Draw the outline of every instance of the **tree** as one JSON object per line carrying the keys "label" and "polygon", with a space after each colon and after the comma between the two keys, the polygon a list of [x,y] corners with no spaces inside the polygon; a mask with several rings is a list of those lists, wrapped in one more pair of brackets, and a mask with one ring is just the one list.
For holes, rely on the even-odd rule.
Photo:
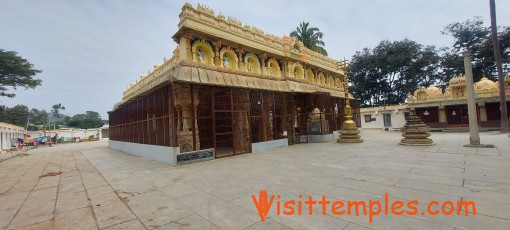
{"label": "tree", "polygon": [[47,112],[44,110],[39,110],[35,108],[32,108],[29,113],[29,119],[30,117],[28,128],[28,130],[32,131],[36,131],[40,130],[40,127],[48,124],[49,117]]}
{"label": "tree", "polygon": [[322,41],[323,33],[316,27],[309,27],[309,23],[307,22],[301,22],[299,26],[294,30],[290,33],[290,36],[295,38],[302,42],[304,46],[311,50],[315,51],[327,56],[327,52],[324,48],[325,43]]}
{"label": "tree", "polygon": [[86,113],[84,114],[77,114],[72,117],[67,124],[68,126],[78,128],[87,129],[92,128],[96,128],[100,127],[104,124],[103,121],[98,113],[94,111],[86,111]]}
{"label": "tree", "polygon": [[382,41],[373,50],[366,48],[362,51],[355,54],[352,58],[349,70],[349,76],[353,85],[352,90],[355,97],[362,99],[363,106],[378,106],[383,105],[383,98],[386,98],[386,104],[400,104],[406,101],[408,93],[413,92],[419,85],[426,86],[433,84],[441,84],[444,82],[438,70],[440,58],[434,46],[425,46],[407,39],[400,41]]}
{"label": "tree", "polygon": [[[496,80],[496,69],[493,45],[491,39],[491,32],[489,27],[484,26],[484,22],[479,16],[475,18],[461,22],[452,23],[446,26],[442,33],[443,34],[452,36],[454,39],[453,47],[444,48],[441,60],[441,65],[443,70],[443,74],[447,77],[447,80],[456,75],[463,74],[464,70],[462,52],[467,51],[471,52],[473,63],[473,74],[474,82],[478,81],[484,76]],[[510,64],[510,27],[505,27],[498,33],[501,57],[503,64],[507,69]]]}
{"label": "tree", "polygon": [[33,69],[33,65],[25,59],[17,55],[17,53],[12,51],[6,51],[0,48],[0,96],[15,97],[15,93],[8,93],[8,87],[12,87],[14,90],[18,87],[33,88],[42,84],[42,80],[33,78],[36,74],[42,72],[39,70]]}
{"label": "tree", "polygon": [[61,118],[62,116],[62,114],[60,114],[60,110],[65,110],[65,107],[61,105],[61,103],[57,104],[56,104],[52,106],[52,110],[51,111],[54,118]]}
{"label": "tree", "polygon": [[0,109],[0,121],[19,126],[24,127],[26,126],[26,123],[29,115],[29,111],[27,106],[25,105],[17,105],[11,108],[10,108],[3,106]]}
{"label": "tree", "polygon": [[40,125],[44,125],[48,123],[48,113],[44,110],[39,110],[35,108],[32,108],[30,111],[30,122],[31,124]]}

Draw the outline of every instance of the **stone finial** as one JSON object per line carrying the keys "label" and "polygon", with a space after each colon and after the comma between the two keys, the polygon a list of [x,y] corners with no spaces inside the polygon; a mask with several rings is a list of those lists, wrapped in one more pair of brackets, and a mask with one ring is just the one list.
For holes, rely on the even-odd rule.
{"label": "stone finial", "polygon": [[197,11],[201,12],[203,13],[214,17],[214,11],[208,7],[204,5],[199,3],[197,7]]}
{"label": "stone finial", "polygon": [[457,76],[454,76],[449,82],[450,85],[465,85],[465,76],[461,75]]}
{"label": "stone finial", "polygon": [[227,21],[228,23],[242,27],[242,22],[237,19],[233,17],[230,17],[230,15],[227,19]]}
{"label": "stone finial", "polygon": [[215,17],[219,20],[225,21],[225,17],[221,12]]}

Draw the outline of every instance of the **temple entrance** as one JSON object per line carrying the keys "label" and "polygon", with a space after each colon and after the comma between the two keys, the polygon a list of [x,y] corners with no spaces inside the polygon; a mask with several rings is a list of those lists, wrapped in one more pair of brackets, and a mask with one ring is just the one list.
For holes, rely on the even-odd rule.
{"label": "temple entrance", "polygon": [[213,121],[214,131],[214,146],[216,153],[216,158],[224,157],[244,153],[250,152],[250,135],[248,120],[248,94],[242,90],[222,89],[213,89],[213,113],[214,117]]}
{"label": "temple entrance", "polygon": [[466,105],[457,105],[455,106],[446,106],[445,109],[448,125],[453,126],[465,126],[469,125],[468,110]]}

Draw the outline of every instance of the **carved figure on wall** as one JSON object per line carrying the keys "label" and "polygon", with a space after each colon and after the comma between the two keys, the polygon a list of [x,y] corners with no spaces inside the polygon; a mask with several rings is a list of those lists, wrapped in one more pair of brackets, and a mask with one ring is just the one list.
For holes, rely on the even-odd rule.
{"label": "carved figure on wall", "polygon": [[197,52],[197,57],[198,55],[199,60],[201,63],[205,63],[205,59],[204,54],[201,48],[199,48]]}
{"label": "carved figure on wall", "polygon": [[459,88],[457,92],[457,97],[463,97],[464,95],[463,89]]}
{"label": "carved figure on wall", "polygon": [[417,100],[420,101],[424,100],[425,99],[424,95],[425,94],[421,92],[417,94]]}
{"label": "carved figure on wall", "polygon": [[253,64],[251,62],[247,62],[246,67],[247,71],[251,72],[253,68]]}
{"label": "carved figure on wall", "polygon": [[230,58],[226,55],[224,55],[223,61],[224,67],[230,67]]}

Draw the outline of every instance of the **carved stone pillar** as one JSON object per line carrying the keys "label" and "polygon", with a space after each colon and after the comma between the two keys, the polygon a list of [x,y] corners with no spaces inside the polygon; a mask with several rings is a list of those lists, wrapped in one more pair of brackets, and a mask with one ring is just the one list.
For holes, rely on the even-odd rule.
{"label": "carved stone pillar", "polygon": [[283,60],[281,64],[282,72],[282,77],[289,77],[288,70],[288,62],[289,61],[285,60],[284,61]]}
{"label": "carved stone pillar", "polygon": [[244,66],[243,57],[242,59],[244,52],[244,51],[241,47],[240,49],[236,49],[236,50],[238,57],[238,66],[239,70],[244,71]]}
{"label": "carved stone pillar", "polygon": [[[173,90],[174,106],[177,112],[178,122],[178,126],[176,127],[177,141],[179,147],[181,152],[186,152],[193,151],[193,140],[195,139],[195,145],[198,150],[200,148],[197,121],[193,117],[196,112],[196,108],[198,104],[198,90],[194,90],[193,95],[194,102],[193,103],[193,107],[192,109],[191,93],[189,85],[174,85]],[[193,132],[193,128],[195,131],[195,137],[194,139]]]}
{"label": "carved stone pillar", "polygon": [[264,75],[269,75],[267,74],[266,61],[267,56],[264,52],[264,54],[260,55],[261,63],[261,74]]}
{"label": "carved stone pillar", "polygon": [[273,134],[273,115],[272,117],[273,109],[273,99],[270,94],[266,93],[264,93],[262,99],[263,103],[262,114],[262,140],[265,141],[272,140]]}
{"label": "carved stone pillar", "polygon": [[221,66],[221,61],[219,52],[221,47],[221,41],[217,41],[215,42],[214,43],[214,49],[215,55],[214,60],[215,66]]}
{"label": "carved stone pillar", "polygon": [[182,34],[179,40],[179,61],[187,60],[191,60],[192,58],[191,44],[190,43],[192,37],[191,34],[187,33],[188,34]]}
{"label": "carved stone pillar", "polygon": [[316,70],[312,70],[312,71],[314,75],[314,83],[318,83],[318,81],[320,81],[318,74],[318,71]]}
{"label": "carved stone pillar", "polygon": [[191,39],[193,39],[193,36],[190,34],[192,33],[186,33],[182,35],[179,41],[179,61],[185,60],[192,61],[193,59],[193,54],[191,50]]}
{"label": "carved stone pillar", "polygon": [[483,121],[487,121],[487,116],[485,104],[484,102],[480,102],[479,104],[478,102],[479,112],[479,117],[481,122]]}
{"label": "carved stone pillar", "polygon": [[251,140],[250,142],[250,134],[248,113],[249,107],[248,109],[249,102],[248,95],[246,91],[239,91],[235,90],[233,97],[234,106],[238,112],[234,112],[234,133],[235,133],[233,142],[234,148],[236,152],[248,152],[250,149]]}
{"label": "carved stone pillar", "polygon": [[445,106],[444,105],[440,106],[439,105],[438,110],[439,122],[448,122],[446,121],[446,117]]}

